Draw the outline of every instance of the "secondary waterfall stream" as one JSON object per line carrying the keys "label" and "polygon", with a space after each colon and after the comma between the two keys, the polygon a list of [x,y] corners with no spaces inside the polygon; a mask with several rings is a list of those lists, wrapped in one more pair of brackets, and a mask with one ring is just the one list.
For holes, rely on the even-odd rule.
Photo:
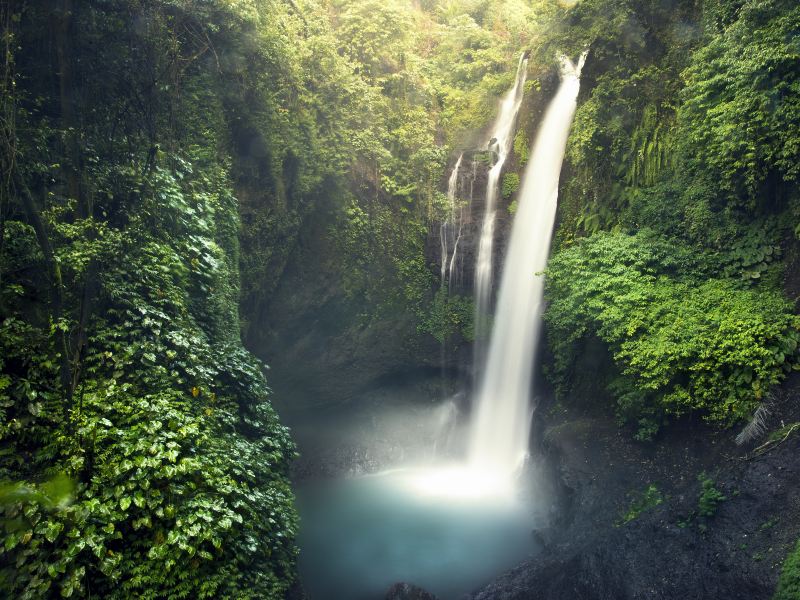
{"label": "secondary waterfall stream", "polygon": [[[461,238],[463,217],[463,206],[459,206],[458,193],[459,172],[463,157],[463,152],[458,158],[448,180],[447,197],[450,209],[450,217],[440,225],[441,261],[440,276],[441,280],[440,284],[443,288],[447,280],[448,286],[452,283],[453,267],[457,258],[458,246]],[[450,245],[452,241],[452,257],[450,257]],[[457,208],[459,212],[457,217]]]}
{"label": "secondary waterfall stream", "polygon": [[580,73],[586,57],[585,52],[574,65],[567,57],[560,57],[561,83],[544,116],[525,171],[518,197],[518,207],[510,238],[498,296],[497,309],[484,371],[476,401],[469,444],[469,461],[474,468],[495,473],[514,472],[527,452],[530,421],[529,402],[536,347],[539,339],[543,291],[543,276],[539,274],[546,266],[556,212],[559,178],[568,136],[576,107]]}

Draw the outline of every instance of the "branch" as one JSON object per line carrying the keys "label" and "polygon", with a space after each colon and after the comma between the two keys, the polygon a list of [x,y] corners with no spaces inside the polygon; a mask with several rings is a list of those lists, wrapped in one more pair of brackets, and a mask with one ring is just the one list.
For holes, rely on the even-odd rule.
{"label": "branch", "polygon": [[771,451],[786,441],[792,433],[800,427],[800,423],[796,423],[790,426],[783,438],[779,440],[770,440],[753,450],[753,456],[759,456]]}

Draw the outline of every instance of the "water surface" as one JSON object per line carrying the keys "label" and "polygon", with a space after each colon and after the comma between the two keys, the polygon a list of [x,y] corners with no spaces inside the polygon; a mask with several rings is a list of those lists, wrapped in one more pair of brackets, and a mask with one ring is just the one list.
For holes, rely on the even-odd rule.
{"label": "water surface", "polygon": [[[427,471],[421,479],[416,471],[398,470],[376,475],[308,483],[298,489],[298,505],[302,521],[299,542],[301,550],[300,569],[303,584],[311,600],[380,600],[392,584],[401,581],[418,585],[437,595],[442,600],[453,600],[486,583],[503,571],[514,566],[537,550],[531,532],[534,525],[531,507],[523,502],[466,493],[449,494],[445,488],[429,492],[423,489],[437,478]],[[458,485],[445,477],[443,487]]]}

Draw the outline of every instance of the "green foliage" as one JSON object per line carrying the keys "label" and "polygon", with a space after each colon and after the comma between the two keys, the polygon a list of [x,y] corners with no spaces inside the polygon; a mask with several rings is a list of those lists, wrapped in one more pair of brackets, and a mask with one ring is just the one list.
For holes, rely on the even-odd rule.
{"label": "green foliage", "polygon": [[27,485],[20,482],[0,484],[0,506],[5,507],[18,502],[29,502],[50,510],[58,508],[64,508],[71,504],[75,489],[75,482],[63,474],[59,474],[39,484]]}
{"label": "green foliage", "polygon": [[777,516],[769,519],[762,524],[759,529],[762,531],[765,531],[774,528],[780,520]]}
{"label": "green foliage", "polygon": [[516,173],[510,172],[505,174],[504,174],[501,186],[502,197],[506,199],[510,198],[514,194],[516,193],[520,185],[520,176]]}
{"label": "green foliage", "polygon": [[719,504],[728,498],[715,487],[715,483],[711,477],[704,473],[698,475],[698,480],[701,485],[701,491],[698,500],[698,516],[709,518],[716,514]]}
{"label": "green foliage", "polygon": [[440,288],[437,292],[430,312],[420,313],[420,330],[430,334],[441,343],[445,343],[451,336],[457,334],[466,341],[472,341],[474,337],[473,323],[474,317],[474,303],[471,297],[456,295],[449,295],[446,288]]}
{"label": "green foliage", "polygon": [[641,120],[634,130],[627,153],[623,157],[623,161],[626,166],[624,174],[625,183],[631,186],[637,187],[656,184],[663,170],[669,166],[671,145],[670,135],[672,124],[670,118],[660,114],[658,110],[652,105],[646,105],[643,110]]}
{"label": "green foliage", "polygon": [[598,230],[615,226],[635,197],[637,188],[655,183],[671,163],[674,108],[664,103],[663,95],[677,89],[675,68],[646,65],[635,71],[632,67],[610,71],[600,75],[589,99],[579,107],[567,149],[567,162],[575,166],[574,176],[566,182],[564,204],[570,218],[561,236],[574,232],[593,233]]}
{"label": "green foliage", "polygon": [[[719,505],[728,499],[716,486],[714,480],[704,472],[697,476],[700,484],[700,492],[698,496],[697,509],[692,511],[688,516],[678,522],[678,526],[682,528],[688,527],[693,521],[699,517],[697,524],[698,530],[703,534],[707,531],[709,523],[708,520],[712,518],[716,515]],[[738,490],[734,490],[733,495],[735,497],[739,494]],[[746,549],[746,545],[742,543],[741,550]],[[755,556],[754,559],[761,560]]]}
{"label": "green foliage", "polygon": [[706,27],[713,32],[720,32],[736,21],[738,14],[746,0],[705,0],[703,3],[703,21]]}
{"label": "green foliage", "polygon": [[764,445],[778,443],[784,441],[797,430],[800,429],[800,422],[790,422],[771,432],[768,436]]}
{"label": "green foliage", "polygon": [[[39,336],[36,328],[16,318],[5,319],[0,335],[6,373],[16,382],[1,391],[7,426],[3,446],[34,459],[5,473],[12,477],[60,468],[79,480],[72,504],[52,507],[24,497],[4,505],[5,553],[19,566],[4,576],[9,592],[20,598],[39,598],[52,588],[67,596],[91,593],[105,597],[281,597],[293,568],[294,552],[291,541],[296,525],[284,467],[294,448],[265,400],[267,392],[258,364],[238,346],[236,315],[230,313],[232,291],[224,286],[236,273],[215,241],[235,209],[208,179],[190,180],[156,169],[146,186],[155,192],[145,197],[127,228],[118,231],[99,223],[94,241],[87,243],[84,226],[52,222],[67,277],[84,273],[87,259],[103,263],[97,302],[103,309],[89,328],[78,402],[63,418],[49,338]],[[262,565],[258,570],[237,566],[253,561]]]}
{"label": "green foliage", "polygon": [[682,92],[683,104],[679,112],[684,152],[695,170],[709,171],[729,203],[765,202],[762,186],[771,177],[796,182],[800,171],[800,78],[795,67],[800,54],[800,44],[796,35],[800,22],[800,6],[789,0],[751,0],[744,3],[735,22],[714,37],[694,55],[690,65],[684,74],[686,86]]}
{"label": "green foliage", "polygon": [[592,43],[580,102],[567,149],[566,177],[559,202],[561,221],[549,274],[548,338],[554,349],[556,378],[565,391],[581,343],[590,336],[604,341],[617,367],[611,386],[619,418],[636,425],[638,439],[652,439],[670,417],[695,412],[725,424],[746,416],[797,362],[798,322],[782,293],[782,244],[797,213],[796,173],[800,91],[795,70],[789,73],[798,56],[796,3],[780,0],[711,0],[707,2],[637,3],[624,0],[586,0],[559,15],[561,27],[548,36],[548,44],[566,47]]}
{"label": "green foliage", "polygon": [[770,386],[780,382],[796,360],[800,323],[781,294],[768,289],[750,289],[738,282],[708,277],[713,261],[684,247],[676,246],[646,230],[636,235],[599,233],[553,256],[548,269],[547,293],[551,303],[545,316],[555,357],[556,376],[563,386],[576,357],[577,340],[593,334],[608,344],[619,370],[613,386],[616,393],[618,415],[625,421],[639,422],[642,437],[652,436],[655,427],[667,416],[699,411],[708,419],[728,423],[748,416]]}
{"label": "green foliage", "polygon": [[514,153],[518,160],[520,166],[523,166],[527,164],[529,158],[530,144],[526,130],[521,127],[515,136],[513,146]]}
{"label": "green foliage", "polygon": [[782,567],[780,576],[773,600],[794,600],[800,596],[800,540],[796,546],[787,556]]}
{"label": "green foliage", "polygon": [[[333,98],[346,97],[347,105],[335,103],[336,114],[370,116],[366,119],[338,119],[330,125],[340,129],[336,141],[339,151],[351,156],[348,181],[335,183],[329,177],[324,193],[313,201],[336,207],[328,232],[335,245],[343,292],[352,303],[364,303],[357,312],[375,319],[413,317],[419,333],[445,339],[458,330],[469,337],[466,298],[441,299],[434,291],[436,280],[426,252],[426,240],[439,223],[450,216],[452,208],[439,189],[451,150],[471,144],[475,133],[492,120],[500,97],[511,84],[520,53],[544,24],[540,18],[552,9],[549,2],[524,3],[517,0],[454,3],[435,0],[418,5],[398,1],[374,2],[339,0],[333,2],[330,23],[319,22],[320,30],[326,32],[324,43],[332,70],[338,73]],[[282,248],[278,240],[264,240],[264,223],[253,221],[254,244]],[[525,133],[518,143],[518,155],[527,152]],[[507,194],[516,186],[511,175],[506,184]],[[309,94],[313,97],[320,82],[315,80]],[[358,89],[358,93],[349,94],[338,87]],[[329,74],[319,71],[318,78],[325,82]],[[272,283],[276,280],[263,274],[257,277]],[[264,264],[264,259],[254,255],[253,262]],[[362,139],[371,141],[362,151]],[[294,220],[287,230],[300,226]],[[252,226],[245,225],[247,239]],[[315,210],[312,202],[304,210]]]}
{"label": "green foliage", "polygon": [[[530,47],[532,41],[540,38],[554,12],[555,3],[547,1],[523,2],[519,0],[499,0],[460,2],[437,1],[431,11],[436,21],[431,27],[433,48],[427,68],[437,101],[441,108],[440,119],[450,145],[460,145],[475,131],[485,127],[494,115],[498,99],[513,82],[514,71],[520,52]],[[420,54],[428,56],[427,49]]]}
{"label": "green foliage", "polygon": [[[420,332],[440,340],[474,337],[471,300],[439,290],[425,249],[430,232],[451,210],[439,188],[451,151],[468,146],[491,119],[523,50],[533,49],[530,71],[540,73],[552,64],[555,49],[576,53],[591,44],[584,89],[568,151],[558,247],[549,272],[547,317],[557,376],[564,387],[581,340],[594,335],[607,345],[619,370],[613,384],[620,418],[637,423],[639,439],[651,438],[668,417],[696,411],[725,424],[746,415],[796,362],[799,322],[779,290],[785,223],[799,213],[791,189],[798,177],[797,6],[788,0],[726,0],[659,2],[585,0],[571,6],[518,0],[277,2],[88,0],[65,12],[41,3],[6,3],[0,9],[5,54],[0,81],[0,442],[4,551],[0,590],[9,597],[282,598],[294,573],[296,519],[285,473],[294,447],[271,409],[261,366],[241,348],[238,300],[249,324],[260,317],[311,217],[328,219],[343,294],[377,318],[412,318]],[[529,134],[520,130],[513,143],[519,166],[528,159]],[[503,197],[513,196],[520,179],[512,172],[503,179]],[[661,497],[648,487],[634,513]]]}
{"label": "green foliage", "polygon": [[637,518],[643,513],[663,503],[664,498],[655,484],[651,484],[642,492],[632,494],[633,498],[626,512],[620,518],[616,525],[618,526],[623,525]]}
{"label": "green foliage", "polygon": [[[799,91],[793,66],[800,51],[795,35],[799,11],[794,3],[782,0],[758,1],[723,0],[704,2],[701,10],[690,2],[675,2],[676,15],[666,14],[664,6],[598,0],[579,4],[569,21],[570,38],[579,39],[590,31],[595,39],[588,69],[597,64],[591,92],[578,110],[566,157],[573,174],[565,183],[561,203],[564,225],[558,239],[568,242],[576,235],[632,224],[630,217],[635,216],[635,224],[685,236],[705,245],[734,241],[752,221],[790,207],[789,183],[796,182]],[[605,18],[633,32],[622,40],[603,23]],[[594,22],[583,21],[603,7],[609,15]],[[738,222],[745,225],[735,232],[725,231]],[[643,198],[652,214],[641,213]]]}

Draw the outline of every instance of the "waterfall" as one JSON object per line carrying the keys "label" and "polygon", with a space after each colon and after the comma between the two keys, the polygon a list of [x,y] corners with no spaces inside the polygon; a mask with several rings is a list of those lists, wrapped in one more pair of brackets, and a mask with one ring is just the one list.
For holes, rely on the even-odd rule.
{"label": "waterfall", "polygon": [[[488,174],[485,209],[481,230],[475,270],[475,325],[476,337],[481,338],[488,328],[488,317],[490,310],[491,294],[493,279],[493,248],[497,198],[500,191],[500,178],[502,170],[513,143],[514,124],[522,101],[527,69],[527,55],[521,54],[519,61],[514,85],[502,100],[498,114],[491,131],[487,149],[496,152],[496,160]],[[474,363],[476,367],[483,362],[483,346],[480,339],[476,339]]]}
{"label": "waterfall", "polygon": [[561,56],[561,83],[545,114],[535,141],[518,196],[518,205],[503,269],[495,319],[483,375],[476,400],[469,443],[469,460],[473,468],[500,474],[515,472],[527,452],[530,425],[529,396],[532,385],[533,368],[540,327],[543,292],[543,276],[539,274],[546,266],[556,212],[559,177],[569,131],[576,108],[580,73],[586,57],[585,51],[576,64]]}
{"label": "waterfall", "polygon": [[[456,209],[458,202],[458,192],[459,172],[463,157],[463,152],[458,158],[448,180],[447,197],[450,210],[450,217],[441,223],[440,230],[441,256],[441,266],[440,271],[441,281],[440,286],[444,287],[446,280],[451,283],[453,267],[455,262],[462,229],[463,207],[459,207],[460,212],[456,230]],[[449,255],[449,241],[455,237],[453,244],[452,258],[448,259]]]}
{"label": "waterfall", "polygon": [[[453,273],[456,262],[459,244],[461,240],[463,232],[464,214],[464,208],[463,203],[459,203],[459,208],[458,227],[455,235],[452,256],[449,262],[448,273],[448,292],[452,291],[453,277]],[[463,158],[463,152],[457,161],[455,169],[456,173],[460,166]],[[470,191],[470,205],[472,200]]]}
{"label": "waterfall", "polygon": [[458,259],[458,249],[464,233],[465,219],[468,219],[471,213],[474,196],[474,186],[477,175],[477,162],[472,158],[470,171],[467,176],[469,182],[466,206],[463,201],[459,205],[459,209],[458,226],[454,243],[453,250],[448,269],[448,293],[452,293],[452,285],[460,285],[462,278],[463,259],[459,264]]}

